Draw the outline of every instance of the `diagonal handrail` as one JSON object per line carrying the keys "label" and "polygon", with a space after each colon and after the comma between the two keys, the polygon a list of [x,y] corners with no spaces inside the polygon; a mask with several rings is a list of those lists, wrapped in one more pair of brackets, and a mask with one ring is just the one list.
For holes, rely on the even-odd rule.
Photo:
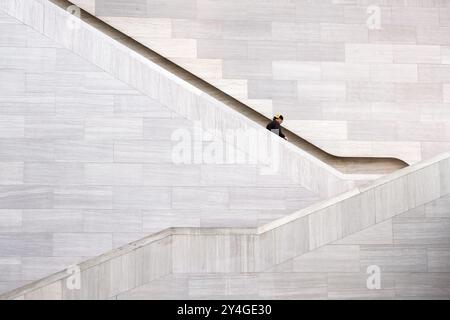
{"label": "diagonal handrail", "polygon": [[[236,271],[247,272],[264,270],[292,258],[328,244],[387,220],[406,211],[435,200],[450,193],[450,152],[448,152],[386,176],[363,187],[357,188],[346,193],[318,203],[258,228],[170,228],[88,260],[79,265],[81,273],[103,266],[114,260],[126,261],[121,259],[171,238],[170,246],[163,248],[170,251],[170,266],[156,277],[173,273],[190,273],[193,266],[198,268],[206,263],[211,265],[224,263],[224,257],[234,261],[247,261],[247,264],[239,266]],[[64,270],[1,295],[0,299],[16,299],[36,295],[41,298],[50,298],[44,288],[52,288],[57,283],[60,287],[63,281],[71,276]],[[201,249],[196,253],[191,246],[206,241],[215,246],[222,246],[222,241],[234,243],[245,242],[237,252],[221,254],[215,251],[212,256],[205,258],[205,254]],[[341,232],[323,237],[330,227],[328,219],[335,221],[336,212],[341,215]],[[367,221],[363,221],[356,226],[353,221],[361,215],[361,201],[374,214]],[[244,253],[242,247],[251,247],[252,243],[256,245]],[[134,283],[128,290],[146,283]],[[300,233],[303,231],[309,235],[307,241]],[[216,266],[206,272],[219,272]],[[379,197],[388,194],[394,194],[398,197]],[[65,297],[61,292],[59,298]],[[96,298],[107,298],[112,296],[98,297]],[[156,278],[148,279],[147,283]],[[161,256],[164,251],[158,251]],[[191,260],[197,260],[193,265]],[[157,261],[160,257],[153,257]],[[114,281],[110,277],[107,281]]]}
{"label": "diagonal handrail", "polygon": [[[139,53],[180,78],[213,97],[262,126],[266,125],[269,119],[254,109],[214,86],[173,62],[147,47],[95,16],[80,8],[81,12],[81,19],[85,22],[107,34],[132,50]],[[409,165],[400,159],[385,157],[343,157],[334,155],[324,150],[290,130],[284,129],[288,138],[290,143],[307,152],[343,173],[348,174],[370,174],[377,175],[390,173]],[[62,8],[66,8],[74,4],[67,0],[48,0]]]}

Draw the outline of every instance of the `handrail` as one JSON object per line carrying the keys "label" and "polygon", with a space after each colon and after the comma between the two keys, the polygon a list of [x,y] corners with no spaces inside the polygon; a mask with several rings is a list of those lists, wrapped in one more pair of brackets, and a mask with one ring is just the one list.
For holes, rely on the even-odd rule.
{"label": "handrail", "polygon": [[[225,104],[229,107],[252,120],[262,126],[265,126],[269,120],[267,117],[245,104],[219,89],[185,69],[135,40],[95,16],[80,8],[81,12],[81,18],[83,21],[107,34],[132,50],[140,54],[197,88]],[[291,143],[302,150],[308,152],[318,159],[337,169],[339,171],[345,174],[364,174],[377,175],[390,173],[409,165],[400,159],[385,157],[343,157],[334,155],[322,149],[288,129],[284,129],[286,135]],[[62,8],[66,8],[74,4],[67,0],[48,0]]]}
{"label": "handrail", "polygon": [[[171,273],[208,272],[252,272],[265,270],[294,257],[328,244],[387,220],[406,211],[435,200],[450,193],[450,152],[448,152],[386,176],[363,187],[313,205],[288,216],[267,224],[259,228],[170,228],[81,263],[79,266],[81,274],[95,268],[106,267],[106,263],[111,268],[114,260],[122,265],[128,261],[136,262],[128,265],[133,267],[129,272],[143,271],[136,267],[138,257],[146,256],[140,251],[157,245],[159,248],[148,251],[146,259],[154,259],[149,265],[154,267],[155,261],[165,260],[166,268],[156,270],[152,277],[143,277],[141,282],[128,283],[126,290],[142,285],[157,278]],[[70,276],[65,270],[1,295],[0,299],[13,299],[37,297],[43,299],[54,298],[56,284],[57,298],[64,298],[62,281]],[[202,248],[195,248],[202,245],[206,248],[238,248],[233,252],[214,251],[209,257]],[[93,281],[103,281],[104,275],[110,283],[113,272],[101,275]],[[330,222],[341,221],[341,226],[332,226]],[[398,194],[398,197],[378,197],[388,194]],[[362,201],[365,207],[371,212],[361,212]],[[103,296],[97,292],[95,298],[108,298],[112,296]],[[341,231],[327,233],[334,227]],[[209,265],[210,270],[203,271],[204,265]],[[225,270],[221,269],[223,264],[227,265]],[[116,276],[124,276],[120,271]],[[166,245],[169,238],[171,245]],[[166,240],[165,246],[160,245]],[[145,263],[145,259],[138,261]]]}
{"label": "handrail", "polygon": [[[228,129],[239,128],[255,130],[268,141],[272,141],[279,148],[278,152],[263,159],[259,159],[262,163],[278,160],[278,173],[291,179],[323,198],[329,197],[346,191],[354,186],[376,178],[379,174],[344,174],[312,154],[276,136],[245,115],[231,108],[220,99],[196,87],[195,82],[184,79],[175,74],[162,63],[160,58],[150,55],[148,50],[135,50],[130,48],[129,41],[116,33],[108,25],[106,30],[97,26],[97,22],[89,23],[92,18],[78,19],[64,9],[62,3],[69,4],[64,0],[0,0],[1,8],[7,13],[42,33],[49,38],[112,75],[117,79],[131,86],[143,94],[155,99],[183,117],[200,123],[202,127],[214,132],[219,132],[226,138]],[[236,146],[242,151],[248,154],[247,146]]]}

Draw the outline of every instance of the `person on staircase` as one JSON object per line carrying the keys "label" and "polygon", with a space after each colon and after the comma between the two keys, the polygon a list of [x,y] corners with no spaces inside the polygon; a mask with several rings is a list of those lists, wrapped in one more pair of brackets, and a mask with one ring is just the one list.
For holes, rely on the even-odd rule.
{"label": "person on staircase", "polygon": [[278,115],[275,115],[272,121],[268,124],[266,128],[274,133],[278,135],[282,138],[286,140],[288,140],[287,138],[282,131],[281,124],[283,123],[284,119],[284,117],[280,114],[276,114]]}

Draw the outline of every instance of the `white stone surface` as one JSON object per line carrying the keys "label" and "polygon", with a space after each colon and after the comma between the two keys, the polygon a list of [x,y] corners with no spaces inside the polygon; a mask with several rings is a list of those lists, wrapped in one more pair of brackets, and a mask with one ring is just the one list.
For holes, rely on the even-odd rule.
{"label": "white stone surface", "polygon": [[[218,1],[169,0],[162,5],[156,0],[140,2],[134,6],[140,10],[138,14],[130,6],[133,2],[89,0],[72,0],[79,6],[172,61],[270,118],[276,113],[283,113],[290,121],[285,123],[286,127],[330,153],[341,156],[397,157],[411,164],[448,150],[445,143],[436,144],[433,150],[425,146],[437,141],[436,136],[442,136],[443,143],[450,141],[440,124],[449,125],[450,114],[439,111],[448,108],[448,98],[442,86],[448,84],[449,45],[448,5],[446,1],[401,3],[392,0],[381,2],[379,28],[370,27],[372,15],[367,10],[372,3],[365,1],[289,1],[269,2],[231,0],[224,4]],[[416,118],[420,127],[432,123],[431,129],[419,131],[406,139],[402,129],[410,118]],[[379,124],[380,111],[374,106],[380,102],[389,104],[388,114],[404,114]],[[371,131],[354,130],[355,115],[368,121]],[[411,102],[421,103],[422,109],[410,108]],[[340,122],[339,126],[327,126],[331,122]],[[307,127],[302,123],[308,120],[313,121]],[[240,83],[230,86],[229,80]],[[342,137],[342,130],[351,133]]]}
{"label": "white stone surface", "polygon": [[[217,297],[285,299],[327,298],[331,299],[394,298],[429,298],[448,299],[450,284],[448,280],[448,255],[442,252],[448,251],[450,226],[448,216],[437,217],[448,208],[448,189],[443,193],[434,191],[412,202],[409,196],[397,199],[386,198],[386,208],[380,208],[373,193],[377,190],[388,190],[394,194],[405,190],[413,192],[425,185],[442,185],[450,175],[449,153],[389,175],[363,188],[320,203],[258,229],[173,228],[143,239],[80,264],[82,278],[85,284],[79,291],[68,290],[64,285],[57,295],[50,295],[49,299],[112,299],[209,298]],[[1,297],[11,299],[16,298],[47,297],[46,289],[57,287],[68,278],[64,271]],[[378,212],[389,210],[376,221],[372,219],[355,227],[354,220],[342,218],[361,210],[366,213],[369,206]],[[382,272],[382,290],[369,290],[367,286],[367,267],[378,265]],[[220,282],[246,275],[247,291],[224,290]],[[13,274],[16,262],[10,259],[3,262]],[[388,209],[398,202],[402,203],[394,213]],[[386,228],[382,239],[373,235]],[[189,280],[174,283],[170,281],[184,278]],[[153,276],[143,276],[144,270]],[[142,254],[149,249],[153,254]],[[417,214],[422,208],[424,215]],[[440,174],[436,178],[436,169]]]}
{"label": "white stone surface", "polygon": [[[3,125],[0,131],[0,235],[4,241],[0,247],[0,257],[23,256],[31,259],[22,261],[20,276],[1,283],[1,288],[12,288],[56,271],[80,260],[107,251],[168,227],[255,227],[276,219],[308,205],[321,197],[337,193],[353,185],[344,176],[316,159],[279,139],[275,139],[274,155],[280,155],[280,171],[275,174],[261,174],[264,162],[245,164],[197,164],[175,165],[172,160],[172,132],[176,129],[194,130],[194,120],[202,120],[204,125],[212,129],[254,128],[266,137],[273,137],[265,129],[247,119],[89,26],[82,23],[81,29],[71,29],[66,23],[67,13],[44,0],[45,18],[35,28],[44,32],[45,36],[16,20],[1,19],[14,27],[9,34],[25,35],[35,40],[19,46],[16,40],[2,44],[7,60],[1,60],[3,65],[14,67],[13,84],[6,82],[0,86],[0,91],[10,92],[1,96],[0,113]],[[1,1],[1,9],[22,18],[21,2]],[[46,261],[50,265],[41,272],[29,272],[42,268]],[[130,70],[125,67],[132,64],[140,67]],[[325,178],[318,181],[314,178],[321,175]],[[18,91],[9,91],[10,85]],[[100,51],[88,51],[96,47]]]}

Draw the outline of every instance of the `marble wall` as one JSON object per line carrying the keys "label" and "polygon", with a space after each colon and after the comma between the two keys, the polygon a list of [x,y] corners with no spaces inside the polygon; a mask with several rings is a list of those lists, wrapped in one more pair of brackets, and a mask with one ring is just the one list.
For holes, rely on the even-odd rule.
{"label": "marble wall", "polygon": [[[183,217],[192,214],[186,223],[207,226],[212,212],[216,218],[224,211],[224,219],[218,218],[211,226],[233,226],[232,212],[249,213],[238,217],[235,226],[247,226],[265,216],[254,212],[261,208],[296,210],[319,198],[328,198],[354,186],[353,182],[310,155],[278,139],[281,181],[260,179],[258,167],[186,167],[179,171],[165,160],[171,142],[164,138],[173,126],[191,128],[194,120],[207,128],[223,132],[229,128],[253,128],[271,136],[266,130],[148,60],[81,21],[70,19],[70,14],[46,1],[0,0],[0,8],[29,27],[2,13],[1,26],[11,31],[0,36],[3,66],[0,71],[10,80],[3,83],[1,109],[2,129],[1,209],[2,243],[1,274],[18,285],[28,281],[23,274],[37,278],[68,265],[102,253],[154,231],[155,224],[162,228],[178,225],[177,209]],[[399,173],[403,179],[377,181],[378,190],[359,188],[341,196],[346,201],[330,208],[336,199],[306,209],[260,229],[265,235],[258,246],[258,262],[251,258],[253,235],[227,237],[227,233],[243,234],[233,229],[187,241],[191,231],[182,229],[172,247],[163,236],[155,247],[134,252],[135,244],[127,247],[139,256],[129,259],[121,255],[103,265],[84,264],[83,278],[94,286],[74,296],[66,292],[68,298],[91,297],[110,297],[133,285],[142,284],[174,271],[220,270],[229,272],[258,271],[347,236],[403,212],[434,200],[448,193],[448,164],[443,161]],[[116,287],[98,287],[93,279],[111,280],[127,267],[144,266],[136,278],[120,278]],[[61,282],[56,282],[35,292],[36,296],[61,293]],[[172,264],[171,255],[160,258],[167,248],[180,250],[179,260]],[[238,260],[227,258],[235,249],[244,255]],[[149,257],[158,261],[154,269],[145,267]],[[193,233],[200,235],[212,231],[207,228]],[[175,185],[160,185],[169,180]],[[210,263],[202,264],[203,259],[212,259]],[[155,121],[159,130],[155,139]],[[153,211],[145,220],[146,211]],[[142,229],[146,222],[149,230]]]}
{"label": "marble wall", "polygon": [[[129,291],[117,295],[114,299],[157,299],[178,299],[182,300],[197,299],[238,299],[258,300],[263,299],[407,299],[450,299],[450,199],[448,195],[439,199],[413,209],[369,228],[260,272],[211,274],[205,273],[187,273],[171,274]],[[374,267],[379,269],[379,289],[366,285],[371,275],[367,270]]]}
{"label": "marble wall", "polygon": [[338,1],[326,0],[229,0],[225,1],[205,0],[73,0],[72,2],[207,81],[268,117],[272,117],[274,113],[283,113],[287,118],[286,127],[330,153],[341,156],[397,157],[411,163],[433,156],[449,149],[450,139],[447,128],[450,122],[449,78],[450,70],[450,2],[445,0],[433,1],[357,0]]}
{"label": "marble wall", "polygon": [[[192,134],[193,139],[206,149],[212,143],[194,136],[195,123],[158,101],[146,96],[37,31],[0,11],[0,293],[41,278],[68,266],[169,227],[255,227],[283,216],[310,204],[319,198],[317,194],[307,189],[286,175],[266,175],[261,173],[262,164],[234,163],[174,162],[174,151],[180,141],[172,139],[172,133],[178,130]],[[203,150],[187,150],[192,153]]]}
{"label": "marble wall", "polygon": [[[423,298],[450,299],[449,244],[449,231],[450,155],[448,154],[400,171],[370,185],[322,202],[257,229],[176,228],[149,237],[80,264],[81,286],[75,290],[66,285],[72,276],[64,271],[3,296],[9,299],[105,299],[198,298],[270,299],[345,298],[395,298],[400,299]],[[381,282],[378,290],[367,284],[369,267],[379,273]]]}

